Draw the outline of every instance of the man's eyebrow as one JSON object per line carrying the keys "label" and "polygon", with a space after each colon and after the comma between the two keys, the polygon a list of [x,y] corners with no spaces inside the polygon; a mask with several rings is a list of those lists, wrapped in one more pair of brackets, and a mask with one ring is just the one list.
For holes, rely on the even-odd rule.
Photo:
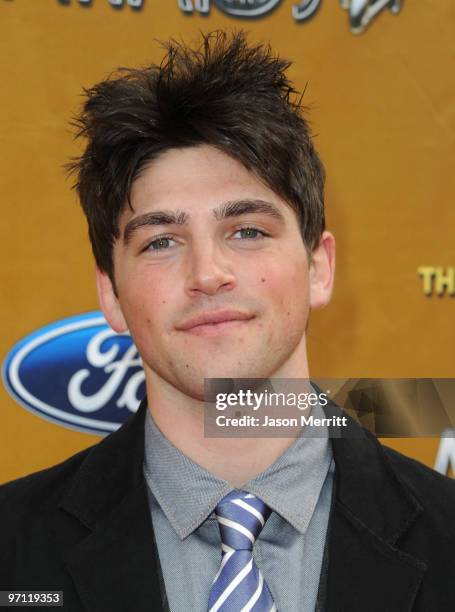
{"label": "man's eyebrow", "polygon": [[258,199],[243,199],[226,202],[212,211],[216,219],[219,221],[226,218],[238,216],[250,213],[261,213],[272,217],[284,224],[285,222],[283,214],[281,212],[276,206],[269,202]]}
{"label": "man's eyebrow", "polygon": [[131,238],[132,234],[141,227],[152,225],[169,225],[171,224],[182,225],[186,223],[189,217],[187,213],[180,211],[157,211],[144,214],[134,218],[127,223],[123,233],[123,240],[126,245]]}
{"label": "man's eyebrow", "polygon": [[[225,219],[253,213],[260,214],[265,214],[276,219],[283,224],[286,222],[283,215],[277,207],[271,203],[260,199],[239,199],[241,200],[228,201],[211,211],[217,221]],[[123,234],[123,240],[126,245],[129,242],[134,232],[145,226],[154,225],[183,225],[187,223],[190,217],[188,213],[181,211],[169,211],[163,210],[143,214],[130,220],[125,227]]]}

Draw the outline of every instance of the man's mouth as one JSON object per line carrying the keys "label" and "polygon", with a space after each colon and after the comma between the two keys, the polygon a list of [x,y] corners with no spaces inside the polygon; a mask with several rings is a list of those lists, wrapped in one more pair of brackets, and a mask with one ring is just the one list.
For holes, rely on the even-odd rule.
{"label": "man's mouth", "polygon": [[254,315],[236,310],[222,310],[202,313],[185,321],[176,328],[196,335],[203,335],[207,336],[216,335],[223,332],[230,331],[240,326],[245,324],[254,317]]}

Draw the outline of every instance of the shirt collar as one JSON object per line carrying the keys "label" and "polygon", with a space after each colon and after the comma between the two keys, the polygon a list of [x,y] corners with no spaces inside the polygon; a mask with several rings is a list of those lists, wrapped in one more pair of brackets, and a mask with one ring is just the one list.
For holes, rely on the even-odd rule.
{"label": "shirt collar", "polygon": [[[145,423],[144,475],[150,489],[173,528],[182,540],[192,533],[206,518],[210,516],[221,499],[234,489],[230,483],[217,477],[199,465],[179,450],[160,432],[148,408]],[[241,489],[259,496],[273,511],[280,515],[301,533],[305,533],[314,511],[325,479],[332,460],[332,450],[328,435],[323,435],[320,429],[316,437],[299,436],[272,465],[263,472],[246,483]],[[315,406],[311,413],[316,417],[325,417],[321,406]]]}

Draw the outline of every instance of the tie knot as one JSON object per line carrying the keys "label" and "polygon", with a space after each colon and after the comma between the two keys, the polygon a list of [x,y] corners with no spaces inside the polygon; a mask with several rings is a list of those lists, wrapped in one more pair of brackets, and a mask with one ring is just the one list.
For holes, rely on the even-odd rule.
{"label": "tie knot", "polygon": [[216,507],[215,513],[219,524],[224,553],[229,552],[229,549],[236,550],[252,550],[253,545],[260,533],[271,513],[270,508],[261,500],[252,494],[242,491],[237,490],[230,493],[221,500]]}

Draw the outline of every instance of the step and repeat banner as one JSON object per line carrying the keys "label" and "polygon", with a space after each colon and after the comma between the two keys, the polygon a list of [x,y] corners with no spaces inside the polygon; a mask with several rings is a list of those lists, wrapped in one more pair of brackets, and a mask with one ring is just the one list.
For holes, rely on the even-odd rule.
{"label": "step and repeat banner", "polygon": [[444,409],[436,428],[417,428],[408,435],[397,430],[383,442],[451,476],[455,463],[455,438],[450,436],[455,344],[455,178],[454,166],[455,113],[454,40],[455,2],[447,0],[166,0],[0,0],[1,85],[0,90],[2,300],[0,349],[2,366],[0,449],[1,453],[0,483],[57,463],[117,428],[135,409],[145,387],[140,359],[128,336],[113,334],[98,309],[94,280],[94,268],[85,222],[63,165],[81,152],[82,143],[74,142],[70,121],[81,105],[83,88],[93,85],[121,66],[143,66],[162,57],[160,42],[172,38],[198,41],[200,31],[246,29],[252,42],[269,42],[280,56],[294,60],[289,75],[304,95],[315,141],[327,170],[326,206],[328,227],[337,238],[337,273],[333,300],[325,309],[312,313],[308,333],[310,372],[315,379],[338,379],[349,403],[364,393],[366,379],[402,379],[406,393],[406,422],[413,422],[413,406]]}

